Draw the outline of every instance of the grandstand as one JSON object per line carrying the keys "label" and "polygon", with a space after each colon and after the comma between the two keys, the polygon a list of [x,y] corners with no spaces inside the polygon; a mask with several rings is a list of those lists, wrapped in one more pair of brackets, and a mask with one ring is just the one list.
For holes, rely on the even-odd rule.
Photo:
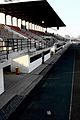
{"label": "grandstand", "polygon": [[[48,33],[47,31],[43,32],[44,27],[45,28],[52,27],[57,27],[57,28],[65,26],[65,25],[63,22],[56,13],[46,0],[41,0],[39,1],[21,2],[5,4],[0,4],[0,12],[5,14],[4,20],[5,18],[5,22],[4,24],[0,24],[0,69],[2,78],[0,82],[1,82],[0,93],[1,95],[4,91],[4,83],[3,74],[4,76],[3,69],[4,69],[9,66],[11,72],[15,72],[15,68],[18,67],[19,67],[21,73],[29,73],[43,63],[42,60],[44,57],[44,62],[48,59],[50,58],[51,54],[54,54],[65,47],[67,44],[66,39],[58,35]],[[10,24],[7,24],[7,15],[10,15],[11,17]],[[16,17],[16,25],[13,25],[13,17]],[[21,23],[19,27],[18,25],[18,19],[21,19]],[[22,20],[24,20],[25,21],[25,25],[22,24]],[[28,24],[28,26],[26,26],[26,21]],[[23,8],[25,9],[20,9]],[[31,23],[31,28],[30,26]],[[41,57],[44,56],[43,58]],[[36,62],[37,64],[34,63]],[[37,13],[36,11],[37,9]],[[24,57],[24,61],[23,59]],[[27,60],[27,64],[26,62]]]}
{"label": "grandstand", "polygon": [[[5,79],[5,73],[6,73],[12,76],[14,73],[15,77],[17,73],[16,72],[19,72],[20,76],[17,76],[22,78],[23,75],[27,73],[29,73],[28,75],[30,78],[30,73],[33,74],[31,80],[34,76],[37,80],[38,74],[40,74],[42,69],[49,64],[51,64],[51,62],[49,63],[47,62],[55,60],[54,61],[56,62],[59,58],[67,49],[70,45],[70,41],[63,37],[59,35],[46,32],[47,28],[53,27],[57,27],[57,29],[60,27],[65,27],[65,25],[58,15],[57,14],[50,5],[47,0],[41,0],[37,1],[30,1],[20,2],[5,4],[0,4],[0,12],[4,14],[5,15],[4,20],[5,18],[4,23],[0,23],[0,94],[3,99],[5,95],[4,95],[5,93],[7,97],[4,99],[3,104],[0,104],[0,108],[2,108],[10,99],[14,97],[17,93],[15,92],[13,94],[9,93],[9,95],[6,94],[6,90],[8,94],[9,89],[14,88],[13,92],[14,91],[19,91],[17,86],[17,90],[16,89],[13,84],[15,81],[16,86],[22,83],[20,80],[18,84],[17,80],[14,80],[14,82],[10,81],[9,80],[9,85]],[[7,15],[10,15],[9,24],[7,24]],[[13,24],[13,17],[16,17],[16,25]],[[25,87],[21,87],[21,90],[26,89],[26,85]],[[23,24],[22,20],[23,22],[24,20],[24,26]],[[20,19],[20,23],[19,25],[19,21]],[[20,91],[20,93],[22,92],[24,91]],[[25,81],[23,82],[24,84],[25,82]],[[40,78],[42,77],[41,75]],[[40,67],[41,65],[41,69]],[[18,71],[17,70],[18,67]],[[35,72],[36,70],[36,74]]]}

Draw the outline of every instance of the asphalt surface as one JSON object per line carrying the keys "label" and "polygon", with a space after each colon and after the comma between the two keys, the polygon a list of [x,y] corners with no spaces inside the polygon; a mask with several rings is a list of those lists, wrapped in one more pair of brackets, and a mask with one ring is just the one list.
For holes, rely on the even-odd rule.
{"label": "asphalt surface", "polygon": [[73,91],[72,100],[72,104],[71,115],[71,119],[69,120],[80,120],[80,45],[77,45],[74,47],[75,51],[75,64],[74,77]]}
{"label": "asphalt surface", "polygon": [[[26,98],[13,114],[10,116],[9,120],[69,120],[69,116],[71,119],[72,114],[74,113],[74,110],[71,114],[71,116],[70,115],[70,111],[71,99],[72,86],[74,71],[75,70],[74,68],[75,54],[76,48],[75,46],[71,46],[60,58],[54,65],[51,69],[46,75],[30,93],[30,94],[26,96]],[[77,120],[79,119],[74,119]]]}

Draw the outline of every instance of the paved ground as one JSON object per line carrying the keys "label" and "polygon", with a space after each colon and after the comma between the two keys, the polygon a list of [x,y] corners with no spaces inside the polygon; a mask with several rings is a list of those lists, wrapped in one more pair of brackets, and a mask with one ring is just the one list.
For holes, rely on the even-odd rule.
{"label": "paved ground", "polygon": [[36,85],[45,75],[53,65],[59,58],[61,55],[62,54],[59,54],[55,55],[48,60],[43,64],[41,65],[32,72],[30,73],[16,75],[15,73],[10,73],[4,74],[5,91],[1,96],[0,94],[0,120],[7,120],[8,118],[16,109],[22,102],[28,94]]}
{"label": "paved ground", "polygon": [[75,53],[76,57],[75,55],[75,66],[74,79],[73,89],[72,102],[72,107],[71,116],[71,120],[80,120],[80,46],[76,46]]}
{"label": "paved ground", "polygon": [[[20,104],[24,102],[21,101],[25,100],[26,96],[36,85],[46,74],[52,67],[54,64],[59,58],[64,51],[65,50],[63,50],[59,52],[48,60],[43,64],[34,70],[32,73],[28,74],[24,74],[16,75],[13,73],[8,73],[4,75],[5,83],[5,92],[1,95],[0,96],[0,120],[7,120],[9,116],[13,113]],[[10,120],[12,120],[11,118]]]}
{"label": "paved ground", "polygon": [[[14,112],[14,114],[10,116],[9,120],[69,120],[70,107],[71,95],[72,85],[72,81],[74,70],[73,72],[74,62],[74,49],[75,48],[71,47],[66,52],[59,60],[51,69],[47,74],[39,83],[32,92],[28,95],[24,101],[24,103],[20,105],[18,109]],[[44,72],[40,73],[43,74],[44,74]]]}

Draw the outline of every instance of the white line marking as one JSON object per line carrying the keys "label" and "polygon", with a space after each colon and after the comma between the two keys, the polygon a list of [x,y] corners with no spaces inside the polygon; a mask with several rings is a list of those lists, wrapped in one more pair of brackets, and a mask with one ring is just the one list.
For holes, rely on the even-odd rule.
{"label": "white line marking", "polygon": [[69,116],[69,120],[71,119],[71,113],[72,107],[72,103],[73,91],[74,79],[74,75],[75,71],[74,73],[75,67],[75,50],[74,53],[74,57],[73,68],[73,72],[72,79],[72,83],[71,94],[70,105]]}

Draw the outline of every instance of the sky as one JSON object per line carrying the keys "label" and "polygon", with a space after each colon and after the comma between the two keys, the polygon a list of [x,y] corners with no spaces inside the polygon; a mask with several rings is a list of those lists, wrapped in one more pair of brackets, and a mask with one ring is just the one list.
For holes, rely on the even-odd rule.
{"label": "sky", "polygon": [[[60,27],[59,30],[56,30],[56,28],[52,28],[54,29],[53,32],[55,32],[63,36],[68,35],[72,36],[70,37],[75,37],[80,36],[80,13],[79,15],[80,9],[80,0],[47,0],[54,10],[58,15],[64,23],[66,26],[67,27]],[[15,1],[28,1],[26,0],[12,0]],[[0,0],[0,1],[4,1],[5,0]],[[36,0],[32,0],[34,1]]]}
{"label": "sky", "polygon": [[58,31],[58,33],[64,36],[66,35],[70,35],[72,37],[76,37],[80,35],[80,0],[48,0],[48,1],[55,11],[59,16],[61,19],[66,25],[66,27],[61,27]]}

